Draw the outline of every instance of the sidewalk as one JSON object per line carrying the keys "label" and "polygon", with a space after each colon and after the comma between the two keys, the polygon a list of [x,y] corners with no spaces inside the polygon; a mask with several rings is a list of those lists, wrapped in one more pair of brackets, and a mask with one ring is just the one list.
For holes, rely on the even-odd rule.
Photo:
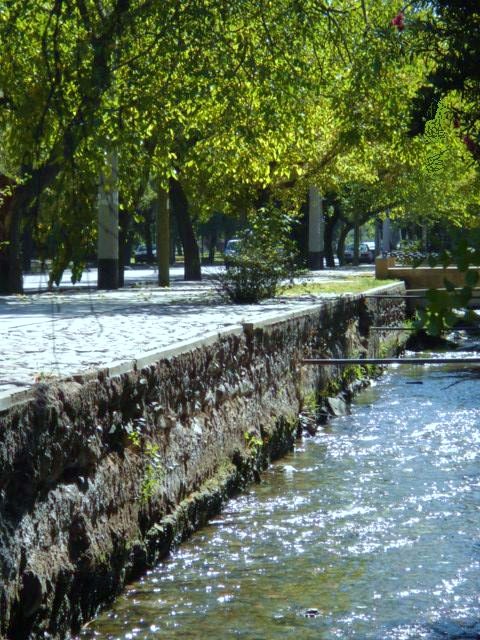
{"label": "sidewalk", "polygon": [[[0,297],[0,399],[13,392],[28,388],[41,379],[47,379],[51,376],[64,376],[137,358],[146,353],[164,348],[245,322],[259,321],[280,312],[305,308],[312,305],[312,296],[287,297],[268,300],[256,305],[232,305],[221,300],[210,279],[220,267],[208,267],[202,270],[205,278],[203,282],[184,282],[182,268],[174,267],[171,271],[172,285],[167,289],[155,287],[156,275],[152,269],[126,271],[128,287],[116,291],[100,292],[96,290],[96,273],[93,269],[85,275],[82,283],[73,287],[68,281],[68,275],[61,284],[69,289],[38,293],[46,285],[46,277],[33,275],[25,277],[25,290],[29,295]],[[373,268],[359,267],[311,272],[303,280],[318,282],[371,273]],[[332,293],[321,297],[332,297]]]}

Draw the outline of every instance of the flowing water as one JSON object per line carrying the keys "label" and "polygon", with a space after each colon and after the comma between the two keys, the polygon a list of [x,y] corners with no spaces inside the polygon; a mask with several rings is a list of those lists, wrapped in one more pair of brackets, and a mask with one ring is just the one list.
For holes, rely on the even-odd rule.
{"label": "flowing water", "polygon": [[125,639],[297,639],[429,639],[480,638],[480,370],[446,364],[427,367],[399,367],[386,373],[373,386],[359,395],[349,416],[335,419],[316,436],[302,441],[293,453],[272,466],[262,482],[229,503],[224,512],[117,600],[113,606],[82,631],[81,638]]}

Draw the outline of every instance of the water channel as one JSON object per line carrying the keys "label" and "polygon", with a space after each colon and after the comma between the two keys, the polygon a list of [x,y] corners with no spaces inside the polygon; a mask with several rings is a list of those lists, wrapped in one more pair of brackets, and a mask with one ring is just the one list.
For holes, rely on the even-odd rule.
{"label": "water channel", "polygon": [[399,640],[480,638],[480,370],[458,365],[438,365],[392,368],[354,401],[351,415],[334,419],[315,436],[300,442],[293,453],[272,466],[261,483],[230,502],[223,513],[119,598],[110,611],[104,613],[81,632],[81,639],[227,639],[269,640],[392,639]]}

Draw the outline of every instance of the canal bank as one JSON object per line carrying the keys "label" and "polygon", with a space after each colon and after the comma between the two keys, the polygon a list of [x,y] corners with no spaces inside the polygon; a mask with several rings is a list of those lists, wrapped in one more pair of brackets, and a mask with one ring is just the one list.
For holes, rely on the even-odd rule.
{"label": "canal bank", "polygon": [[[154,564],[221,508],[227,498],[259,474],[270,460],[291,449],[299,426],[299,415],[320,394],[331,396],[341,389],[338,369],[301,367],[301,358],[317,356],[386,355],[400,339],[392,332],[370,331],[370,326],[398,325],[404,317],[403,300],[376,300],[359,295],[340,297],[258,322],[249,323],[127,363],[47,384],[37,384],[1,413],[0,441],[0,636],[11,638],[64,637],[92,617],[101,605],[111,601],[128,582]],[[388,290],[395,293],[402,285],[393,285]]]}
{"label": "canal bank", "polygon": [[268,467],[261,480],[228,502],[223,511],[140,580],[130,584],[114,604],[82,629],[80,640],[201,640],[260,640],[476,640],[480,637],[479,560],[480,438],[480,409],[478,405],[478,367],[461,363],[462,356],[480,352],[479,335],[466,341],[457,334],[458,346],[449,352],[449,364],[407,365],[389,368],[352,401],[350,414],[333,418],[313,436],[297,441],[293,451]]}

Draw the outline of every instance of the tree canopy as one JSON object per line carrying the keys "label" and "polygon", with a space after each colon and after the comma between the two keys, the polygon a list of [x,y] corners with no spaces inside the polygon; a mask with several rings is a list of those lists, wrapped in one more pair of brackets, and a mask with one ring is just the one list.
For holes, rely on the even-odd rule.
{"label": "tree canopy", "polygon": [[[0,5],[0,172],[3,176],[0,235],[0,290],[21,290],[20,237],[23,227],[33,227],[40,246],[54,245],[57,262],[61,268],[73,260],[78,276],[96,237],[96,189],[109,150],[119,154],[120,207],[134,214],[152,178],[166,189],[173,179],[180,186],[194,213],[205,220],[217,210],[245,215],[265,194],[297,210],[311,184],[343,195],[352,211],[370,199],[369,211],[393,207],[397,216],[437,216],[463,223],[473,221],[478,212],[476,170],[469,165],[478,133],[476,47],[473,35],[462,48],[465,68],[459,79],[454,53],[460,46],[462,16],[478,29],[478,12],[445,1],[412,3],[403,15],[392,0],[333,0],[328,2],[287,0],[174,1],[128,0],[23,0],[4,0]],[[436,162],[447,140],[430,140],[425,152],[426,95],[438,95],[454,118],[447,124],[450,162]],[[411,113],[422,126],[412,129]]]}

